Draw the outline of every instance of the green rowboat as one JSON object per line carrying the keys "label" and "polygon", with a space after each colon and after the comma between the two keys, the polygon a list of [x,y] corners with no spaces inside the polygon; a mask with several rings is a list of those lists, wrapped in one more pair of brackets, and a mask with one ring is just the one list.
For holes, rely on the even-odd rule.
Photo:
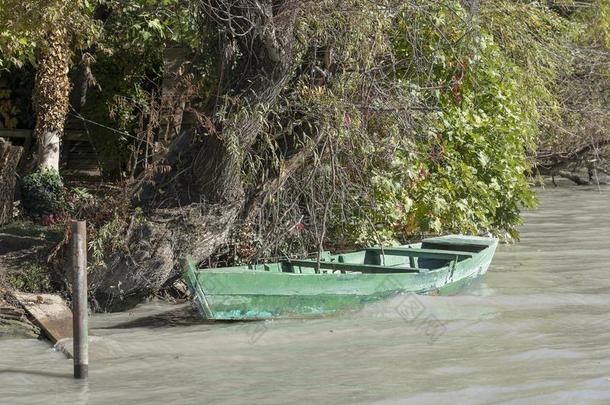
{"label": "green rowboat", "polygon": [[191,259],[187,258],[185,278],[194,298],[194,304],[204,318],[215,320],[248,320],[319,316],[360,308],[365,304],[403,293],[411,292],[419,294],[451,294],[487,271],[498,243],[497,239],[472,236],[449,235],[429,238],[419,243],[395,247],[376,247],[354,252],[332,255],[325,251],[319,260],[286,260],[276,263],[208,269],[197,269]]}

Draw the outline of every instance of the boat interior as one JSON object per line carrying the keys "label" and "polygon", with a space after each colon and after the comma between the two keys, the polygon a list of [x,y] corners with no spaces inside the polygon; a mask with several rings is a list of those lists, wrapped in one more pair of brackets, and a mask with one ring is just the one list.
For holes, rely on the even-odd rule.
{"label": "boat interior", "polygon": [[460,244],[425,241],[423,243],[398,247],[374,247],[359,251],[333,255],[328,252],[322,252],[319,258],[304,260],[286,260],[274,265],[264,265],[264,270],[303,274],[328,273],[388,274],[395,273],[424,273],[442,268],[471,258],[478,253],[490,246],[486,244],[476,244],[468,243]]}

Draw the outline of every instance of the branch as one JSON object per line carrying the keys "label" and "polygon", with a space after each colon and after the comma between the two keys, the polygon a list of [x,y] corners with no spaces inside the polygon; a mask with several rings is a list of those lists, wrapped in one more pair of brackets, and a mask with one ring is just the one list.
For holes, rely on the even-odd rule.
{"label": "branch", "polygon": [[[610,138],[608,138],[589,143],[574,151],[563,153],[552,153],[544,155],[539,155],[536,157],[537,161],[535,165],[538,170],[543,174],[550,174],[555,172],[562,167],[572,162],[580,160],[587,154],[594,150],[605,146],[610,145]],[[550,161],[547,163],[541,163],[542,160]]]}

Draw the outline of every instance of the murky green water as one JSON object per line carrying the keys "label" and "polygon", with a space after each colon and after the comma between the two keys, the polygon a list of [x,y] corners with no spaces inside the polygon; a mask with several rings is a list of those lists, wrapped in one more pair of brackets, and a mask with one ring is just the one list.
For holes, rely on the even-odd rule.
{"label": "murky green water", "polygon": [[560,188],[541,191],[541,209],[526,213],[521,244],[501,246],[486,278],[457,297],[399,297],[356,313],[321,320],[234,324],[203,324],[194,319],[188,307],[148,304],[131,313],[94,316],[92,323],[95,339],[88,383],[71,380],[72,364],[44,342],[33,340],[0,340],[0,403],[52,404],[57,403],[259,403],[342,403],[365,402],[398,403],[610,403],[610,188]]}

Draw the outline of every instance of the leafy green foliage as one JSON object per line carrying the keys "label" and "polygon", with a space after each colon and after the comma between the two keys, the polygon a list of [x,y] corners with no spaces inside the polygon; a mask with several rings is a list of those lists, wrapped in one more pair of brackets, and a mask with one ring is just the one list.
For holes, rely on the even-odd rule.
{"label": "leafy green foliage", "polygon": [[[532,147],[537,135],[535,100],[531,95],[524,92],[523,73],[484,29],[474,34],[469,34],[466,13],[457,14],[463,21],[456,21],[457,1],[454,9],[442,8],[415,16],[415,19],[435,19],[429,30],[418,30],[424,41],[423,51],[428,40],[434,44],[428,54],[428,59],[433,61],[431,75],[423,76],[405,71],[405,79],[411,79],[422,96],[434,101],[440,110],[427,116],[420,128],[428,140],[419,143],[419,157],[420,178],[412,192],[415,203],[410,214],[411,221],[405,225],[424,232],[466,232],[471,233],[507,231],[511,236],[516,236],[515,225],[519,223],[520,207],[533,205],[533,196],[529,190],[525,176],[529,165],[526,158],[526,150]],[[440,88],[432,91],[418,89],[438,83]],[[405,58],[415,50],[407,50]]]}
{"label": "leafy green foliage", "polygon": [[591,6],[579,8],[575,13],[573,20],[580,24],[581,29],[578,32],[578,39],[581,43],[585,43],[596,49],[610,49],[610,0],[593,0]]}
{"label": "leafy green foliage", "polygon": [[92,19],[95,3],[81,0],[32,0],[28,1],[12,0],[0,0],[0,68],[8,67],[12,65],[21,66],[25,63],[36,63],[35,50],[46,45],[46,40],[51,27],[61,27],[67,29],[74,48],[79,49],[86,47],[99,36],[99,25]]}
{"label": "leafy green foliage", "polygon": [[59,174],[52,170],[34,172],[24,177],[21,183],[21,190],[23,207],[27,214],[38,217],[39,216],[51,214],[58,214],[63,210],[65,201],[65,193],[63,183]]}
{"label": "leafy green foliage", "polygon": [[50,275],[48,270],[39,263],[29,262],[24,264],[22,268],[19,272],[10,274],[9,277],[9,281],[13,288],[20,291],[36,293],[52,292],[52,284]]}
{"label": "leafy green foliage", "polygon": [[[464,6],[467,2],[456,0],[407,2],[363,0],[288,2],[274,12],[276,36],[295,49],[289,64],[297,60],[271,101],[258,103],[253,88],[265,71],[266,49],[250,49],[237,33],[208,17],[202,12],[205,2],[185,2],[178,0],[101,1],[87,4],[86,16],[93,6],[104,9],[104,35],[98,38],[92,69],[99,88],[91,93],[82,115],[107,127],[96,131],[95,143],[106,170],[114,175],[145,160],[158,126],[165,50],[179,43],[193,52],[187,59],[198,80],[197,94],[207,136],[217,136],[236,159],[246,195],[266,194],[258,227],[248,229],[260,250],[283,252],[320,247],[325,240],[365,244],[404,240],[421,233],[488,233],[516,238],[521,209],[536,204],[527,180],[538,145],[559,145],[574,134],[600,134],[607,123],[607,94],[597,80],[608,76],[604,58],[608,44],[609,0],[594,0],[585,5],[568,0],[547,5],[540,2],[504,0],[481,1],[478,14]],[[114,218],[100,230],[98,252],[109,246],[125,219]],[[1,33],[18,45],[21,31],[12,28]],[[241,132],[254,132],[255,143],[243,146]],[[11,54],[27,54],[33,36],[25,35],[22,49]],[[267,22],[244,19],[244,27],[253,22],[252,33]]]}
{"label": "leafy green foliage", "polygon": [[185,2],[181,0],[139,0],[126,2],[118,0],[103,0],[99,3],[104,6],[109,16],[104,26],[106,34],[105,40],[110,50],[124,49],[143,54],[150,52],[162,52],[164,43],[182,44],[193,47],[197,45],[197,13],[190,2]]}
{"label": "leafy green foliage", "polygon": [[[104,175],[111,178],[132,174],[133,168],[144,161],[138,148],[152,148],[150,136],[159,130],[159,114],[162,92],[162,84],[165,71],[164,52],[174,47],[184,47],[188,50],[197,47],[197,14],[190,3],[178,0],[153,1],[147,0],[130,1],[104,0],[99,2],[99,8],[103,10],[103,35],[96,44],[95,62],[90,66],[96,82],[95,89],[91,89],[81,115],[98,124],[95,128],[96,134],[93,140],[101,161]],[[194,63],[189,59],[186,64],[191,67]],[[201,77],[206,77],[205,72],[199,72]]]}
{"label": "leafy green foliage", "polygon": [[411,104],[428,106],[424,111],[411,113],[412,126],[407,133],[398,129],[395,114],[382,114],[369,121],[368,130],[373,132],[379,143],[367,146],[360,154],[372,153],[381,157],[370,161],[370,183],[358,197],[358,203],[349,219],[334,224],[335,235],[350,235],[349,239],[365,244],[402,240],[410,235],[425,233],[492,233],[516,237],[522,207],[532,207],[535,201],[526,179],[529,165],[526,152],[534,147],[538,134],[538,106],[536,97],[527,91],[526,74],[485,28],[476,27],[458,1],[428,4],[422,7],[406,6],[397,14],[391,29],[397,64],[396,86],[411,97]]}

